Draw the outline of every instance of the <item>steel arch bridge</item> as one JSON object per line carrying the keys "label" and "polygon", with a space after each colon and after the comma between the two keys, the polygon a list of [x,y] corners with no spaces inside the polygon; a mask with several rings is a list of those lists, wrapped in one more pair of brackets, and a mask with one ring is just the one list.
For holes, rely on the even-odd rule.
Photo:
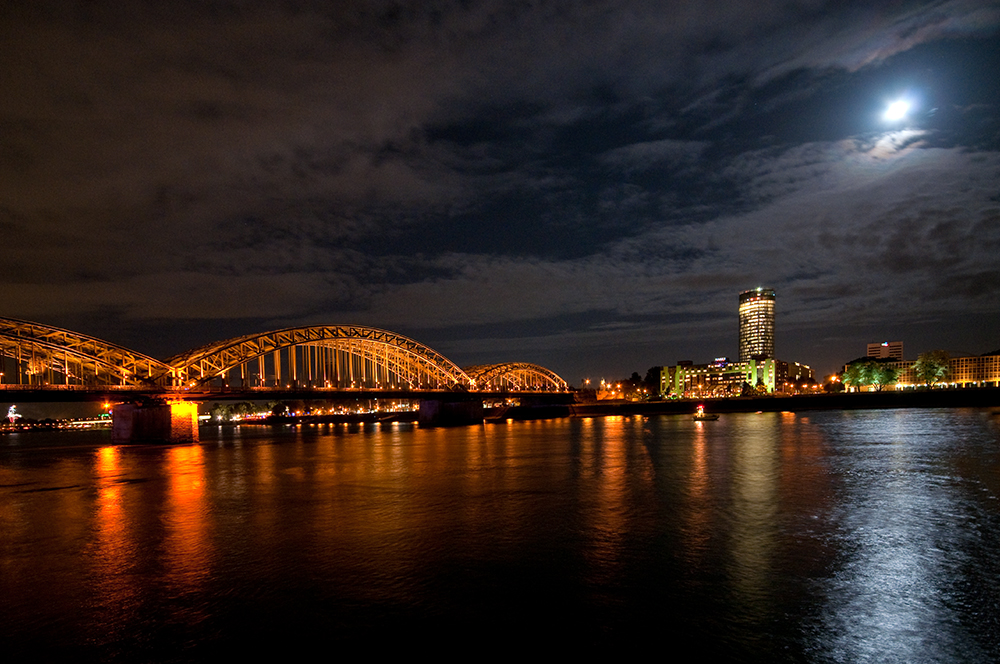
{"label": "steel arch bridge", "polygon": [[195,386],[218,380],[231,384],[236,381],[247,387],[287,387],[295,385],[328,388],[381,388],[401,390],[471,388],[472,384],[467,375],[451,361],[428,347],[401,335],[375,328],[356,326],[309,326],[243,336],[213,343],[168,359],[170,378],[180,385]]}
{"label": "steel arch bridge", "polygon": [[507,391],[565,391],[569,389],[565,380],[550,370],[537,364],[525,363],[501,363],[488,365],[477,365],[463,368],[465,372],[474,383],[477,390],[502,392]]}
{"label": "steel arch bridge", "polygon": [[334,325],[297,327],[238,337],[208,344],[162,361],[109,342],[56,327],[20,320],[0,318],[0,385],[44,388],[138,390],[172,393],[216,387],[250,391],[291,389],[322,392],[361,390],[403,392],[442,391],[495,392],[567,392],[567,383],[552,371],[538,365],[523,363],[480,365],[463,370],[436,351],[409,338],[384,330],[364,326]]}

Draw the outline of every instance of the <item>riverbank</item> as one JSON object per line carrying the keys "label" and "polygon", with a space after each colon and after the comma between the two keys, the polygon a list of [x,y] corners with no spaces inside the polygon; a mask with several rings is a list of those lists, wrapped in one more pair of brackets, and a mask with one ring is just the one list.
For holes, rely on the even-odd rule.
{"label": "riverbank", "polygon": [[110,429],[112,424],[111,419],[89,419],[87,420],[47,420],[0,424],[0,434],[29,432],[36,431],[69,430],[79,430]]}
{"label": "riverbank", "polygon": [[700,399],[680,399],[665,401],[633,402],[621,401],[604,401],[582,404],[575,404],[569,407],[570,415],[579,416],[681,414],[693,413],[698,404],[703,404],[708,413],[766,412],[828,410],[921,408],[1000,407],[1000,388],[967,388],[963,389],[942,389],[807,395]]}
{"label": "riverbank", "polygon": [[212,421],[207,422],[201,426],[235,426],[306,424],[353,424],[387,422],[416,422],[418,415],[417,411],[403,411],[401,412],[381,412],[311,415],[270,416],[260,419],[246,419],[235,422],[226,422],[220,423]]}
{"label": "riverbank", "polygon": [[[509,420],[535,420],[565,417],[594,417],[622,415],[692,414],[700,403],[708,413],[773,412],[794,412],[818,410],[848,410],[914,408],[951,408],[974,407],[979,408],[1000,407],[1000,388],[966,388],[806,395],[694,399],[680,399],[642,402],[609,400],[565,405],[521,406],[486,409],[484,422],[493,423]],[[417,411],[395,413],[374,413],[331,415],[310,415],[286,417],[269,417],[262,420],[247,420],[240,424],[274,425],[279,424],[324,424],[398,422],[416,422]]]}

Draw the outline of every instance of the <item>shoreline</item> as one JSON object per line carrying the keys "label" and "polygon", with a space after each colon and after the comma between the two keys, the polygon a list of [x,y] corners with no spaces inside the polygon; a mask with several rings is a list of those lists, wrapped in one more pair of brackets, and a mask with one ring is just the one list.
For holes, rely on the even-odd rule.
{"label": "shoreline", "polygon": [[[506,407],[492,412],[488,408],[483,421],[488,424],[512,420],[537,420],[567,417],[593,417],[631,415],[693,415],[698,405],[703,405],[709,414],[828,410],[861,410],[907,408],[983,408],[1000,407],[1000,388],[962,388],[948,389],[781,396],[686,399],[641,402],[620,400],[582,403]],[[416,422],[417,418],[416,410],[401,413],[383,414],[373,413],[341,415],[274,417],[239,423],[247,425],[274,425],[336,423]],[[201,426],[220,426],[213,423]]]}
{"label": "shoreline", "polygon": [[[680,399],[656,401],[636,401],[612,400],[581,403],[507,407],[485,410],[484,424],[508,421],[541,420],[568,417],[592,417],[646,415],[693,415],[698,405],[703,405],[708,414],[768,412],[803,412],[823,410],[864,410],[910,408],[1000,408],[1000,388],[966,388],[781,396]],[[416,410],[392,413],[376,413],[275,417],[226,423],[204,422],[199,428],[223,426],[275,426],[305,424],[367,424],[396,422],[415,423],[419,417]],[[99,426],[75,426],[48,422],[43,424],[0,425],[0,434],[61,430],[70,431],[110,428],[110,423]]]}
{"label": "shoreline", "polygon": [[861,410],[907,408],[981,408],[1000,407],[1000,388],[963,388],[959,389],[942,389],[806,395],[688,399],[643,402],[611,401],[570,405],[570,412],[573,416],[683,414],[693,414],[697,405],[704,405],[707,413],[794,412],[818,410]]}

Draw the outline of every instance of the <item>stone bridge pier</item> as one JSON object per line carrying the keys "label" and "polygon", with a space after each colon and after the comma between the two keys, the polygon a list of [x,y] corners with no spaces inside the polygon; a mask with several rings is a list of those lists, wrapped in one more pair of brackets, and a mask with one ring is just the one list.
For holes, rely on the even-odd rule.
{"label": "stone bridge pier", "polygon": [[112,444],[150,443],[169,444],[187,444],[199,442],[197,403],[182,401],[165,401],[156,400],[136,403],[127,403],[115,404],[112,409]]}

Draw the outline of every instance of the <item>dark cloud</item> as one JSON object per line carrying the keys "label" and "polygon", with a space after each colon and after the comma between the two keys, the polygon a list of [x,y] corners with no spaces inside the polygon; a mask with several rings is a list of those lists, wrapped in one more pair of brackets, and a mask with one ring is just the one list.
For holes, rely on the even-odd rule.
{"label": "dark cloud", "polygon": [[[477,362],[518,355],[569,373],[623,371],[629,362],[655,364],[734,352],[736,292],[763,283],[779,290],[779,355],[828,367],[857,354],[878,320],[890,321],[901,337],[933,318],[946,336],[962,317],[1000,312],[995,259],[1000,238],[1000,78],[1000,5],[968,0],[929,2],[584,2],[317,2],[8,3],[0,14],[0,279],[7,315],[61,324],[167,356],[195,343],[270,326],[345,321],[386,326]],[[879,117],[884,104],[903,93],[918,102],[906,126],[886,126]],[[993,327],[979,324],[962,338],[986,351],[1000,345]]]}

